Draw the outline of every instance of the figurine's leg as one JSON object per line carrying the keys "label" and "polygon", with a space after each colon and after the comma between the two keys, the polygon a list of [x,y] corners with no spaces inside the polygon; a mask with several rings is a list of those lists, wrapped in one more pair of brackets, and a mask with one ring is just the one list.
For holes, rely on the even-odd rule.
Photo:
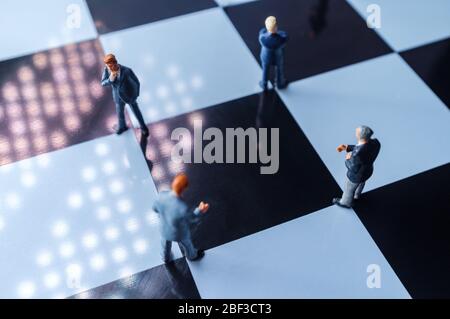
{"label": "figurine's leg", "polygon": [[198,250],[194,247],[191,239],[185,239],[180,242],[180,246],[181,245],[185,255],[187,259],[192,260],[198,257]]}
{"label": "figurine's leg", "polygon": [[126,124],[124,111],[125,107],[125,103],[122,101],[116,103],[116,111],[118,118],[118,122],[116,126],[115,124],[113,128],[115,132],[115,133],[119,135],[126,131],[128,128]]}
{"label": "figurine's leg", "polygon": [[287,86],[287,82],[285,77],[284,68],[284,59],[283,55],[279,55],[281,56],[277,59],[276,72],[276,83],[278,88],[282,89],[286,87]]}
{"label": "figurine's leg", "polygon": [[270,68],[270,64],[268,63],[264,63],[262,60],[262,70],[263,68],[262,75],[262,79],[259,84],[260,86],[263,90],[267,90],[267,86],[269,75]]}
{"label": "figurine's leg", "polygon": [[139,123],[141,129],[144,134],[148,135],[148,129],[145,123],[144,119],[137,103],[138,102],[133,102],[135,103],[131,103],[130,106],[135,116]]}
{"label": "figurine's leg", "polygon": [[173,258],[171,250],[172,246],[172,242],[170,241],[168,241],[163,238],[161,240],[161,255],[164,262],[170,262]]}
{"label": "figurine's leg", "polygon": [[364,182],[362,183],[360,183],[357,188],[354,195],[354,199],[359,199],[364,188],[365,184]]}

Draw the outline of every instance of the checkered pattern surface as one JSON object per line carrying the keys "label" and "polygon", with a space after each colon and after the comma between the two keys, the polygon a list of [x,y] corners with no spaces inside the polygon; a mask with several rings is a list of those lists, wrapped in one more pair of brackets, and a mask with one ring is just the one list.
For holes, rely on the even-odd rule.
{"label": "checkered pattern surface", "polygon": [[[262,298],[419,298],[450,297],[449,258],[450,188],[450,97],[448,88],[450,79],[450,4],[446,1],[377,1],[381,12],[381,29],[367,28],[369,0],[255,0],[250,1],[176,0],[86,0],[42,1],[17,0],[1,3],[0,106],[0,298]],[[280,128],[280,169],[275,175],[261,175],[256,164],[178,164],[170,160],[172,130],[180,126],[193,130],[194,121],[201,119],[205,128],[270,127]],[[212,207],[193,231],[195,245],[207,251],[204,260],[189,263],[174,247],[175,261],[165,266],[160,259],[158,217],[150,208],[159,191],[168,187],[174,175],[184,170],[192,182],[185,199],[191,206],[205,199]],[[115,53],[120,63],[132,68],[141,80],[140,107],[150,131],[150,139],[143,139],[137,129],[116,137],[110,129],[117,119],[110,91],[100,86],[103,54]],[[331,205],[332,198],[340,195],[345,184],[345,161],[335,150],[337,144],[354,142],[354,128],[364,123],[372,128],[383,146],[372,177],[368,182],[362,199],[349,211]],[[264,95],[258,87],[260,76],[258,32],[267,15],[274,15],[291,37],[286,49],[286,75],[291,84],[284,90],[272,89]],[[127,122],[137,125],[131,112],[127,113]]]}

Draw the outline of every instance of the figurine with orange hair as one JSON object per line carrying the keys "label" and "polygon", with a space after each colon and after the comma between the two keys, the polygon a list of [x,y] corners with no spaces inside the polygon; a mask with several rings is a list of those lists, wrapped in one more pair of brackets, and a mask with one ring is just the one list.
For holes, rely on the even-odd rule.
{"label": "figurine with orange hair", "polygon": [[113,99],[116,105],[116,110],[118,118],[118,124],[113,128],[116,134],[120,135],[128,129],[126,124],[124,111],[125,109],[125,104],[129,104],[135,116],[138,121],[143,135],[148,136],[149,132],[137,103],[137,99],[139,95],[140,87],[140,82],[132,70],[125,66],[118,64],[116,57],[112,54],[107,54],[104,58],[105,67],[101,81],[102,86],[112,86]]}
{"label": "figurine with orange hair", "polygon": [[178,242],[186,258],[190,260],[198,260],[204,256],[204,252],[195,248],[192,242],[190,229],[190,225],[196,222],[202,213],[206,213],[210,205],[201,201],[198,207],[191,211],[181,197],[182,192],[188,187],[188,177],[184,174],[178,174],[174,179],[171,186],[172,190],[160,193],[158,198],[153,205],[153,210],[159,214],[160,220],[161,240],[162,250],[161,254],[164,262],[169,262],[174,258],[171,252],[172,242]]}

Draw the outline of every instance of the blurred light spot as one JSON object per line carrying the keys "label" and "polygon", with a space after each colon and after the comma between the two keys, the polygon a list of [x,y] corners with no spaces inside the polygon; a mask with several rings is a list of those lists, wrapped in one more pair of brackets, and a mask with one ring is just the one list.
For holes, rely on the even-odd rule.
{"label": "blurred light spot", "polygon": [[82,56],[83,64],[89,68],[94,66],[96,62],[96,58],[95,53],[87,51],[89,52],[85,52]]}
{"label": "blurred light spot", "polygon": [[14,146],[17,152],[22,153],[26,153],[29,149],[29,143],[27,139],[20,137],[21,138],[17,138],[14,144]]}
{"label": "blurred light spot", "polygon": [[175,175],[183,171],[184,169],[184,163],[182,161],[178,162],[174,161],[171,160],[169,163],[169,170],[172,175]]}
{"label": "blurred light spot", "polygon": [[62,108],[63,111],[67,114],[68,114],[72,113],[75,109],[75,104],[71,97],[67,97],[65,98],[64,98],[61,104]]}
{"label": "blurred light spot", "polygon": [[60,67],[54,69],[53,73],[53,77],[55,81],[55,82],[59,83],[63,83],[67,81],[67,72],[64,68]]}
{"label": "blurred light spot", "polygon": [[186,97],[182,99],[181,104],[184,109],[191,109],[193,106],[193,102],[192,98],[188,97]]}
{"label": "blurred light spot", "polygon": [[144,103],[149,103],[151,100],[151,96],[149,92],[147,91],[146,91],[142,93],[141,96],[141,101]]}
{"label": "blurred light spot", "polygon": [[5,202],[6,204],[9,208],[14,210],[20,208],[21,204],[21,200],[18,194],[14,193],[8,193],[5,198]]}
{"label": "blurred light spot", "polygon": [[170,102],[166,104],[164,108],[166,113],[170,114],[174,114],[176,112],[177,108],[175,103],[174,102]]}
{"label": "blurred light spot", "polygon": [[105,174],[109,175],[113,174],[116,170],[116,166],[114,162],[112,161],[108,161],[103,164],[102,169]]}
{"label": "blurred light spot", "polygon": [[146,55],[143,59],[144,66],[147,66],[145,67],[150,68],[154,66],[155,62],[155,58],[151,55]]}
{"label": "blurred light spot", "polygon": [[61,131],[56,131],[51,134],[51,140],[52,146],[56,148],[60,148],[66,145],[67,143],[67,138],[65,134]]}
{"label": "blurred light spot", "polygon": [[126,249],[123,247],[118,247],[114,249],[112,255],[113,259],[118,263],[124,262],[127,259],[128,255]]}
{"label": "blurred light spot", "polygon": [[94,181],[97,175],[95,168],[94,168],[91,166],[90,166],[82,169],[81,173],[82,179],[86,182],[90,182]]}
{"label": "blurred light spot", "polygon": [[152,171],[151,170],[151,175],[152,175],[154,179],[158,180],[162,180],[165,176],[165,172],[164,171],[160,165],[154,165]]}
{"label": "blurred light spot", "polygon": [[59,250],[60,255],[64,258],[69,258],[73,256],[75,252],[75,246],[71,243],[69,242],[65,242],[60,245]]}
{"label": "blurred light spot", "polygon": [[91,249],[95,248],[98,244],[98,238],[96,234],[92,233],[88,233],[84,235],[82,239],[82,243],[86,249]]}
{"label": "blurred light spot", "polygon": [[121,213],[129,213],[132,209],[132,203],[127,199],[122,199],[117,202],[117,210]]}
{"label": "blurred light spot", "polygon": [[191,84],[194,89],[200,89],[203,85],[204,84],[203,81],[202,77],[198,75],[197,75],[193,77],[191,81]]}
{"label": "blurred light spot", "polygon": [[91,268],[95,270],[95,271],[99,271],[104,269],[106,265],[106,261],[104,257],[102,255],[98,254],[97,254],[90,259],[90,264]]}
{"label": "blurred light spot", "polygon": [[44,105],[44,109],[46,114],[50,117],[54,117],[58,114],[59,110],[58,111],[58,106],[55,101],[51,100],[53,101],[47,101]]}
{"label": "blurred light spot", "polygon": [[142,239],[137,239],[133,244],[134,251],[138,254],[142,254],[146,252],[148,247],[148,244],[146,240]]}
{"label": "blurred light spot", "polygon": [[12,122],[10,125],[10,129],[14,134],[18,135],[22,135],[26,133],[27,128],[24,122],[20,120],[19,120]]}
{"label": "blurred light spot", "polygon": [[46,100],[50,100],[54,98],[55,96],[55,91],[53,87],[52,83],[46,82],[41,84],[41,94],[45,101]]}
{"label": "blurred light spot", "polygon": [[111,216],[111,212],[109,208],[104,206],[100,207],[99,207],[96,212],[97,218],[102,221],[109,219]]}
{"label": "blurred light spot", "polygon": [[37,95],[37,90],[35,86],[31,84],[28,84],[24,86],[23,85],[22,92],[23,97],[27,100],[31,100],[36,99]]}
{"label": "blurred light spot", "polygon": [[81,207],[83,203],[83,199],[80,193],[73,193],[68,196],[68,204],[70,208],[77,209]]}
{"label": "blurred light spot", "polygon": [[19,298],[23,298],[26,299],[31,298],[33,297],[36,290],[36,287],[34,283],[30,281],[24,281],[26,282],[21,282],[18,287],[18,294]]}
{"label": "blurred light spot", "polygon": [[36,117],[41,114],[41,110],[39,105],[37,102],[33,101],[27,103],[26,108],[27,112],[30,117]]}
{"label": "blurred light spot", "polygon": [[107,240],[111,241],[116,240],[119,236],[120,233],[117,227],[111,226],[105,230],[105,236]]}
{"label": "blurred light spot", "polygon": [[98,81],[94,81],[90,83],[89,87],[91,95],[97,99],[98,99],[103,96],[104,92],[102,87]]}
{"label": "blurred light spot", "polygon": [[79,102],[79,108],[82,113],[89,113],[91,112],[93,108],[91,100],[87,98],[82,98]]}
{"label": "blurred light spot", "polygon": [[171,65],[167,68],[166,72],[167,76],[171,78],[176,78],[179,74],[179,70],[177,66],[175,65]]}
{"label": "blurred light spot", "polygon": [[189,115],[189,120],[190,124],[194,127],[200,127],[202,125],[203,121],[203,116],[199,113],[193,113]]}
{"label": "blurred light spot", "polygon": [[26,187],[33,187],[36,183],[36,179],[35,175],[30,172],[27,172],[22,174],[21,179],[22,185],[24,185]]}
{"label": "blurred light spot", "polygon": [[60,277],[57,273],[51,272],[53,273],[49,273],[44,276],[44,285],[48,288],[53,289],[57,287],[60,283]]}
{"label": "blurred light spot", "polygon": [[187,88],[186,84],[185,82],[180,80],[175,83],[174,89],[176,93],[181,94],[185,93]]}
{"label": "blurred light spot", "polygon": [[168,98],[169,94],[169,90],[167,86],[161,85],[157,88],[156,93],[157,97],[161,99],[165,99]]}
{"label": "blurred light spot", "polygon": [[152,135],[158,138],[167,137],[168,133],[168,128],[165,124],[159,123],[161,124],[157,124],[153,126],[152,127]]}
{"label": "blurred light spot", "polygon": [[44,168],[48,167],[50,162],[50,156],[47,154],[41,154],[43,155],[39,155],[36,159],[37,163],[39,167]]}
{"label": "blurred light spot", "polygon": [[125,225],[126,230],[132,233],[136,232],[139,229],[140,225],[138,220],[136,219],[138,218],[129,218],[126,222],[126,227]]}
{"label": "blurred light spot", "polygon": [[103,143],[96,144],[95,151],[98,156],[104,156],[108,154],[109,152],[109,148],[107,144]]}
{"label": "blurred light spot", "polygon": [[48,150],[48,142],[45,136],[43,135],[35,135],[37,136],[33,137],[33,144],[34,148],[38,151],[43,152]]}
{"label": "blurred light spot", "polygon": [[22,117],[22,106],[16,103],[12,103],[7,106],[7,111],[8,115],[12,118],[17,118]]}
{"label": "blurred light spot", "polygon": [[64,58],[63,54],[58,51],[55,50],[51,52],[50,57],[50,62],[54,67],[62,65],[64,62]]}
{"label": "blurred light spot", "polygon": [[72,96],[72,88],[67,84],[59,84],[58,87],[58,93],[61,99],[66,99]]}
{"label": "blurred light spot", "polygon": [[10,82],[9,82],[4,85],[2,90],[4,98],[8,101],[11,102],[15,102],[19,97],[19,93],[18,89],[15,85]]}
{"label": "blurred light spot", "polygon": [[98,187],[94,187],[90,189],[89,194],[90,197],[92,201],[98,201],[102,199],[103,197],[103,192],[102,188]]}
{"label": "blurred light spot", "polygon": [[37,120],[33,120],[30,124],[29,122],[30,130],[34,133],[38,133],[43,131],[45,127],[45,125],[43,121],[41,120],[35,119]]}
{"label": "blurred light spot", "polygon": [[52,232],[53,236],[57,238],[61,238],[65,237],[68,233],[69,232],[69,228],[68,224],[64,221],[58,221],[54,223],[52,227]]}
{"label": "blurred light spot", "polygon": [[173,146],[172,142],[171,142],[168,140],[164,140],[160,145],[160,152],[162,156],[167,157],[171,156],[171,154]]}
{"label": "blurred light spot", "polygon": [[37,265],[41,267],[45,267],[49,266],[52,262],[53,261],[53,257],[51,253],[48,251],[43,251],[37,255],[36,260]]}
{"label": "blurred light spot", "polygon": [[155,107],[151,106],[153,107],[149,107],[146,114],[147,114],[147,115],[150,120],[154,120],[158,118],[159,112]]}
{"label": "blurred light spot", "polygon": [[22,66],[18,71],[18,77],[20,81],[24,82],[28,82],[33,80],[34,78],[34,74],[32,69],[28,66]]}
{"label": "blurred light spot", "polygon": [[113,181],[112,181],[109,186],[110,191],[114,194],[118,194],[122,192],[123,192],[124,188],[123,182],[117,179]]}
{"label": "blurred light spot", "polygon": [[47,67],[48,61],[47,55],[44,53],[37,53],[39,54],[35,54],[32,59],[34,64],[37,68],[42,70],[43,69]]}

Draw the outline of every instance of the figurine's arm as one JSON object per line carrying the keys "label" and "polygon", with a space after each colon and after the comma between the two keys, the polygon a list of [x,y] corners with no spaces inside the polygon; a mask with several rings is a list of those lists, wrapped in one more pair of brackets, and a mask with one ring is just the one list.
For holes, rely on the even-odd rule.
{"label": "figurine's arm", "polygon": [[140,82],[139,80],[133,71],[133,70],[130,69],[129,72],[130,72],[130,76],[136,83],[138,88],[137,90],[139,96],[140,90]]}
{"label": "figurine's arm", "polygon": [[109,79],[110,76],[108,70],[107,72],[107,68],[104,68],[104,70],[101,81],[101,85],[103,86],[107,86],[111,85],[111,81]]}

